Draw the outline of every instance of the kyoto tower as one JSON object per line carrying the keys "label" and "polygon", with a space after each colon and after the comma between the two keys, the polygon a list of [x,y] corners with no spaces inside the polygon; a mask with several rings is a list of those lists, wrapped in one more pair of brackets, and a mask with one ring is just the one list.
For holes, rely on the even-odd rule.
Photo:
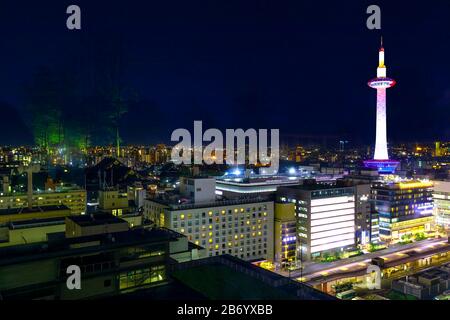
{"label": "kyoto tower", "polygon": [[368,86],[377,90],[377,108],[376,131],[376,138],[374,159],[372,160],[363,161],[366,167],[378,169],[378,173],[393,173],[400,162],[393,160],[389,160],[387,145],[386,107],[386,89],[393,87],[396,83],[396,81],[386,76],[386,68],[384,61],[385,52],[383,46],[383,41],[381,37],[381,47],[379,51],[379,64],[377,70],[377,77],[368,82]]}

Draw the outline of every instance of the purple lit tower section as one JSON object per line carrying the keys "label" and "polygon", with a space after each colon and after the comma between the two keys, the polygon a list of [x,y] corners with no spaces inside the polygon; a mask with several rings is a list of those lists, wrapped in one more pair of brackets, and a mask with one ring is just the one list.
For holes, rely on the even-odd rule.
{"label": "purple lit tower section", "polygon": [[369,86],[377,90],[377,108],[376,131],[376,138],[374,158],[373,160],[364,161],[365,166],[371,168],[376,168],[379,173],[389,174],[394,172],[399,163],[398,161],[393,160],[389,160],[387,145],[386,109],[386,89],[393,87],[396,83],[394,80],[386,76],[386,67],[384,63],[384,52],[383,43],[381,39],[381,47],[379,51],[379,65],[377,69],[377,77],[368,82]]}

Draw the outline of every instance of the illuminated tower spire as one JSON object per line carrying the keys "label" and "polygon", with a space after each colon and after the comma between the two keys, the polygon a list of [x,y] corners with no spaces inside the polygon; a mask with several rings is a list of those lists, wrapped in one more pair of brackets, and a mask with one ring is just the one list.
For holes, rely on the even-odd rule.
{"label": "illuminated tower spire", "polygon": [[371,167],[375,167],[382,173],[392,173],[398,164],[398,162],[389,160],[387,145],[386,111],[386,89],[393,87],[397,83],[392,79],[387,77],[387,69],[385,63],[385,51],[383,45],[383,40],[381,37],[381,46],[379,50],[379,62],[377,70],[377,78],[372,79],[368,83],[369,86],[377,90],[377,108],[376,131],[376,137],[374,159],[365,162],[366,166]]}
{"label": "illuminated tower spire", "polygon": [[383,41],[381,39],[381,46],[379,50],[379,64],[377,70],[377,78],[385,78],[386,76],[386,67],[384,63],[385,61],[385,57],[383,45]]}

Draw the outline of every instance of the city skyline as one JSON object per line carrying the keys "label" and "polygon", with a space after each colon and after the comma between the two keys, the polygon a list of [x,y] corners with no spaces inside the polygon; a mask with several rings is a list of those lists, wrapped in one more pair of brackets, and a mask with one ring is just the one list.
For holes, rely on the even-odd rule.
{"label": "city skyline", "polygon": [[[162,311],[168,318],[261,317],[279,317],[281,310],[294,314],[304,300],[347,306],[341,300],[426,301],[450,300],[450,85],[449,0],[436,0],[426,6],[415,0],[402,3],[384,0],[375,4],[368,1],[309,1],[229,0],[108,2],[104,0],[52,3],[48,0],[30,3],[5,0],[0,4],[0,30],[6,31],[0,42],[0,109],[2,134],[0,138],[0,305],[7,301],[54,300],[113,302],[101,310],[116,310],[114,302],[142,301],[151,313]],[[128,314],[138,309],[122,308]],[[314,312],[323,312],[313,303]]]}
{"label": "city skyline", "polygon": [[[357,145],[370,145],[375,132],[374,117],[375,113],[373,92],[366,87],[364,79],[369,78],[373,69],[371,56],[382,33],[389,48],[392,71],[401,84],[390,95],[388,112],[389,142],[435,140],[444,140],[450,137],[446,121],[449,110],[448,67],[444,62],[450,48],[441,38],[447,19],[438,19],[448,4],[438,1],[435,6],[424,9],[414,3],[404,8],[400,4],[383,3],[382,31],[368,31],[364,22],[365,5],[331,4],[325,8],[310,4],[288,4],[275,7],[269,3],[251,3],[238,7],[233,1],[224,7],[179,5],[166,21],[157,16],[169,12],[164,4],[139,4],[119,13],[120,8],[110,4],[107,14],[97,15],[101,8],[97,5],[81,2],[84,28],[77,33],[68,32],[64,25],[63,5],[46,8],[35,7],[35,16],[23,12],[25,23],[6,17],[2,19],[11,35],[2,43],[5,59],[0,85],[5,89],[0,101],[7,122],[6,129],[10,134],[1,139],[0,144],[32,144],[33,134],[24,100],[23,91],[40,68],[45,67],[65,73],[78,69],[74,78],[84,77],[91,66],[95,70],[105,67],[97,60],[103,56],[95,42],[121,53],[125,62],[123,81],[130,97],[128,109],[118,122],[124,144],[148,144],[169,141],[172,130],[180,127],[189,128],[193,120],[203,120],[207,127],[228,128],[280,128],[281,137],[292,134],[320,136],[331,135],[348,139]],[[75,101],[68,107],[67,118],[83,109],[84,102]],[[3,12],[16,12],[20,8],[9,3]],[[21,60],[18,54],[32,49],[34,53]],[[347,82],[337,81],[343,72],[344,65]],[[36,40],[50,45],[34,46]],[[200,27],[201,23],[209,25],[207,30]],[[84,84],[75,92],[83,92]],[[78,121],[87,121],[88,116]],[[47,40],[41,38],[45,32]]]}

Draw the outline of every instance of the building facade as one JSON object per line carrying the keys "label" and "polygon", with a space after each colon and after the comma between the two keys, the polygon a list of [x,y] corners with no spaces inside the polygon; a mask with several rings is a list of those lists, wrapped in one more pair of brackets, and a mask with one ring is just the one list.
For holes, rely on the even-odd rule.
{"label": "building facade", "polygon": [[295,207],[295,211],[297,224],[297,245],[300,251],[300,258],[307,260],[313,259],[321,256],[329,252],[341,251],[347,248],[353,248],[355,245],[355,201],[354,188],[350,187],[341,187],[318,184],[306,184],[300,186],[279,188],[277,195],[277,201],[284,203],[293,203]]}
{"label": "building facade", "polygon": [[374,183],[372,187],[372,197],[375,209],[378,214],[380,240],[387,242],[398,242],[406,239],[419,233],[427,234],[431,232],[433,220],[433,200],[432,196],[433,190],[433,183],[429,182],[413,180],[397,182],[382,181]]}
{"label": "building facade", "polygon": [[347,177],[341,180],[337,180],[337,185],[344,186],[353,187],[355,196],[355,241],[357,246],[363,247],[371,242],[372,226],[372,214],[370,198],[371,188],[371,184],[367,181],[360,180]]}
{"label": "building facade", "polygon": [[183,204],[173,203],[156,199],[146,199],[144,207],[144,216],[159,225],[178,232],[188,237],[189,241],[206,249],[209,256],[229,254],[244,260],[256,260],[260,259],[273,260],[273,234],[274,206],[273,201],[261,199],[242,199],[218,201],[212,201],[208,203],[194,204],[196,203]]}
{"label": "building facade", "polygon": [[292,203],[275,203],[274,234],[274,261],[282,267],[294,266],[298,260],[297,249],[297,225],[295,211],[295,205]]}
{"label": "building facade", "polygon": [[99,204],[99,210],[103,212],[107,212],[112,214],[115,216],[121,216],[129,211],[129,204],[128,197],[127,193],[119,192],[119,190],[115,188],[108,189],[104,189],[100,190],[98,194]]}
{"label": "building facade", "polygon": [[371,184],[358,184],[354,186],[355,190],[355,230],[356,244],[361,246],[365,246],[371,242],[371,234],[372,228],[371,217],[371,207],[370,200]]}
{"label": "building facade", "polygon": [[[88,226],[89,221],[84,221],[84,227],[96,227],[99,231],[94,235],[78,237],[55,237],[47,241],[47,246],[43,247],[42,243],[30,244],[0,248],[0,279],[0,291],[2,299],[52,300],[93,299],[120,295],[165,284],[169,281],[169,264],[194,260],[204,257],[204,253],[187,241],[186,237],[169,230],[159,229],[122,230],[114,233],[102,233],[100,224],[93,220]],[[83,290],[70,290],[67,285],[68,267],[76,264],[80,269],[82,280],[81,285]],[[126,222],[121,224],[126,227]]]}
{"label": "building facade", "polygon": [[433,181],[434,185],[434,191],[433,195],[434,205],[434,212],[437,225],[447,231],[450,229],[450,181]]}
{"label": "building facade", "polygon": [[215,198],[216,179],[207,177],[203,178],[198,177],[194,178],[186,177],[181,177],[180,186],[180,191],[181,195],[190,199],[196,203],[208,202]]}
{"label": "building facade", "polygon": [[[79,188],[68,187],[66,188],[58,188],[57,190],[53,190],[34,192],[32,196],[32,207],[41,207],[59,205],[65,205],[70,209],[73,214],[84,214],[86,210],[86,191]],[[0,210],[5,209],[23,208],[28,207],[28,197],[26,193],[0,193]]]}

